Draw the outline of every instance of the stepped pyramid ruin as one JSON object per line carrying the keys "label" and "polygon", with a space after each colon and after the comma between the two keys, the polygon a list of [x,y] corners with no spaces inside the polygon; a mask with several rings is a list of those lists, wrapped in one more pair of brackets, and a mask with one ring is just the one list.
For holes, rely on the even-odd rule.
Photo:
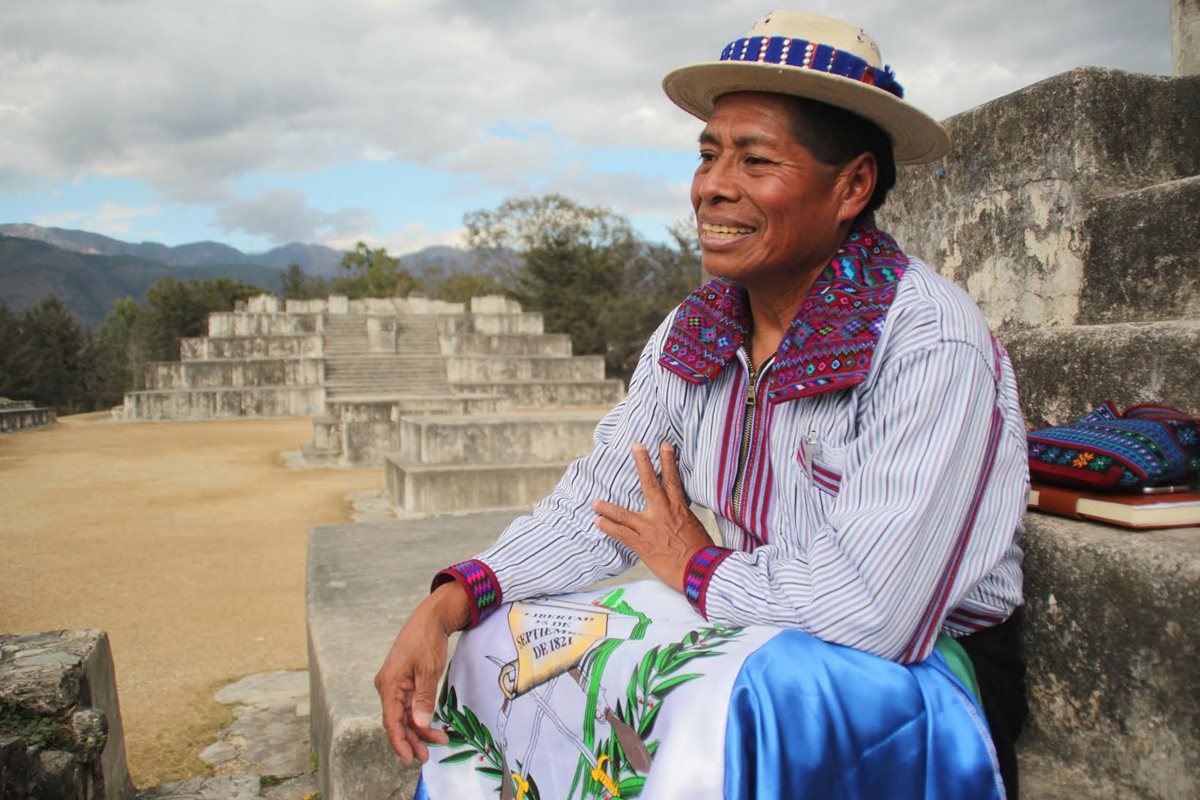
{"label": "stepped pyramid ruin", "polygon": [[389,499],[398,512],[443,513],[529,505],[549,492],[570,461],[588,451],[596,422],[625,394],[622,381],[605,379],[602,356],[573,356],[569,336],[545,333],[541,314],[524,312],[517,302],[496,296],[472,299],[470,307],[420,298],[281,302],[273,296],[259,296],[230,312],[210,314],[208,337],[182,340],[180,361],[146,366],[146,390],[127,394],[119,419],[136,420],[313,415],[313,440],[302,448],[308,465],[386,466]]}

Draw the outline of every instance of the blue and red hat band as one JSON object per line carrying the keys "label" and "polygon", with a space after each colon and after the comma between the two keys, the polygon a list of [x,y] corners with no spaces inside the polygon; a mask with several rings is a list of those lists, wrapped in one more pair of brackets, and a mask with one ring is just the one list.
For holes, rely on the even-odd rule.
{"label": "blue and red hat band", "polygon": [[766,63],[816,71],[846,78],[879,88],[899,98],[903,98],[903,89],[896,79],[889,65],[881,69],[873,66],[865,60],[848,52],[824,44],[778,36],[770,37],[754,36],[739,39],[726,46],[720,57],[721,61]]}

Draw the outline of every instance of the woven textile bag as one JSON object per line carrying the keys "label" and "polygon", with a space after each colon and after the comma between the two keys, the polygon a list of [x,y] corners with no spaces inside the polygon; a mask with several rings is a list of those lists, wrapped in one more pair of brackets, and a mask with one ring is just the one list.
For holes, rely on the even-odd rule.
{"label": "woven textile bag", "polygon": [[1106,402],[1074,423],[1039,428],[1028,434],[1029,467],[1032,480],[1096,491],[1135,492],[1147,487],[1200,482],[1200,420],[1176,408],[1150,404],[1134,405],[1122,413],[1110,402]]}

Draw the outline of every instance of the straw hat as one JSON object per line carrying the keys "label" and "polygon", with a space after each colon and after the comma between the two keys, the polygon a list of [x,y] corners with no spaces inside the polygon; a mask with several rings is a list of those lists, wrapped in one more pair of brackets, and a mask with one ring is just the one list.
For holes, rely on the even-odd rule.
{"label": "straw hat", "polygon": [[903,91],[889,68],[883,65],[878,45],[861,29],[838,20],[804,12],[783,10],[771,12],[757,20],[746,36],[727,45],[718,60],[679,67],[666,75],[662,85],[669,98],[683,109],[705,121],[711,116],[716,99],[724,94],[741,91],[773,92],[813,99],[851,111],[879,125],[891,138],[896,164],[928,163],[942,157],[949,149],[949,136],[938,122],[902,99]]}

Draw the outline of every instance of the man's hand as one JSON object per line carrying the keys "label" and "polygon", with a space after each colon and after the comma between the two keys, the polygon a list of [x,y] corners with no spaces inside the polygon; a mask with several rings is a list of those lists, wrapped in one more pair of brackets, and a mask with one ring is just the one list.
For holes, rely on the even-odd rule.
{"label": "man's hand", "polygon": [[646,502],[645,511],[635,512],[601,500],[593,500],[592,508],[599,516],[595,522],[601,531],[631,548],[657,577],[670,587],[682,592],[684,573],[688,560],[699,548],[714,544],[700,521],[691,511],[680,479],[673,446],[665,441],[660,447],[662,480],[656,475],[645,444],[635,443],[632,447],[633,457]]}
{"label": "man's hand", "polygon": [[449,634],[466,627],[470,619],[469,597],[457,583],[451,582],[439,587],[420,604],[400,631],[375,678],[375,686],[380,696],[383,713],[383,723],[393,750],[408,764],[414,757],[423,764],[429,757],[427,743],[447,744],[448,738],[444,732],[431,727],[438,683],[446,664]]}

